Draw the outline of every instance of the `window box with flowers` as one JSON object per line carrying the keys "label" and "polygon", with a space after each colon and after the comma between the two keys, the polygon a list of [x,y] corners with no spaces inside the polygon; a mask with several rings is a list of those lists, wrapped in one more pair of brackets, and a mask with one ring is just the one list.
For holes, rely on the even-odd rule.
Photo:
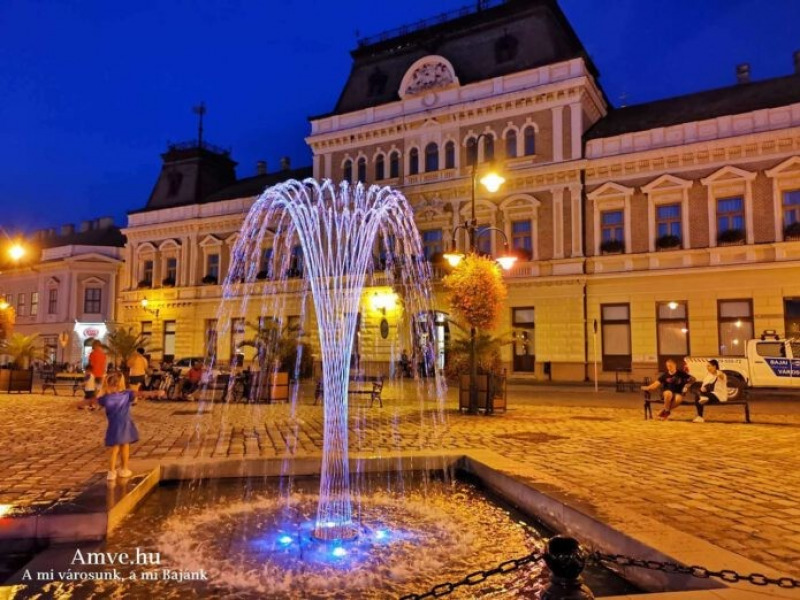
{"label": "window box with flowers", "polygon": [[667,250],[681,247],[681,240],[678,236],[670,234],[666,234],[658,237],[655,242],[655,245],[658,250]]}
{"label": "window box with flowers", "polygon": [[624,242],[620,240],[614,239],[604,240],[600,245],[600,250],[602,254],[619,254],[624,252]]}
{"label": "window box with flowers", "polygon": [[720,245],[735,245],[742,244],[746,238],[743,230],[739,229],[730,229],[720,232],[717,237],[717,240]]}
{"label": "window box with flowers", "polygon": [[268,271],[264,270],[260,270],[256,275],[256,279],[259,280],[266,280],[268,277]]}
{"label": "window box with flowers", "polygon": [[513,248],[512,254],[516,256],[519,262],[528,262],[532,260],[533,256],[531,250],[524,248]]}
{"label": "window box with flowers", "polygon": [[167,277],[162,280],[162,286],[165,287],[174,287],[176,283],[175,279],[172,277]]}
{"label": "window box with flowers", "polygon": [[137,284],[138,289],[147,289],[152,288],[152,281],[147,279],[139,280],[138,285]]}
{"label": "window box with flowers", "polygon": [[784,236],[785,240],[790,241],[800,241],[800,222],[795,222],[788,225],[784,228]]}
{"label": "window box with flowers", "polygon": [[216,276],[212,275],[206,275],[202,278],[201,282],[206,285],[215,285],[218,283],[218,279]]}

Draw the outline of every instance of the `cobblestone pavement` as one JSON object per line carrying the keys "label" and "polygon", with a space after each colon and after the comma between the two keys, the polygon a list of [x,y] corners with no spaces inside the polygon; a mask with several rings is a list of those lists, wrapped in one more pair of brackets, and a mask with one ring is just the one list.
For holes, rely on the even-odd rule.
{"label": "cobblestone pavement", "polygon": [[[753,424],[744,425],[740,407],[708,408],[706,424],[691,424],[692,407],[681,408],[670,422],[643,421],[640,396],[572,387],[515,387],[509,393],[509,412],[488,417],[461,415],[456,411],[455,392],[451,391],[444,413],[437,413],[435,401],[419,401],[415,384],[386,386],[383,409],[357,406],[351,410],[351,448],[375,455],[396,451],[489,449],[516,462],[540,482],[550,477],[568,487],[564,491],[582,503],[624,506],[794,576],[800,575],[800,397],[753,401]],[[147,459],[170,460],[195,457],[316,456],[322,451],[322,408],[313,404],[313,388],[302,389],[295,409],[287,405],[236,405],[141,401],[134,409],[141,440],[132,449],[133,468]],[[0,504],[37,505],[76,495],[86,480],[106,467],[103,437],[106,422],[102,412],[76,411],[74,399],[62,396],[0,395]]]}

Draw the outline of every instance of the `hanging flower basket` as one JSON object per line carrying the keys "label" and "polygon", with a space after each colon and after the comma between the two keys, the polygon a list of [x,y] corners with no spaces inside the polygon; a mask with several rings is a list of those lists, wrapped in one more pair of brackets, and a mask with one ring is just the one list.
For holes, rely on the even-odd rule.
{"label": "hanging flower basket", "polygon": [[735,245],[744,242],[745,238],[744,232],[740,229],[732,229],[723,231],[718,234],[717,240],[719,244]]}
{"label": "hanging flower basket", "polygon": [[656,247],[660,250],[678,248],[681,244],[681,239],[675,235],[668,234],[660,236],[656,239]]}
{"label": "hanging flower basket", "polygon": [[607,240],[602,242],[600,246],[600,250],[602,254],[618,254],[623,252],[625,247],[624,242],[620,240],[613,239],[611,240]]}

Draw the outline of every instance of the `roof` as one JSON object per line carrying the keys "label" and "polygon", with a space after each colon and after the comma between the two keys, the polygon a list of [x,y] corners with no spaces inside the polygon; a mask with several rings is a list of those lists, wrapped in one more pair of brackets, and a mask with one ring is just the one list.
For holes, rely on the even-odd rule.
{"label": "roof", "polygon": [[121,232],[119,227],[112,226],[104,229],[91,229],[87,231],[74,233],[65,235],[56,235],[40,238],[37,242],[41,249],[52,248],[72,245],[95,246],[124,247],[126,242],[126,238]]}
{"label": "roof", "polygon": [[[313,176],[313,170],[311,166],[278,171],[240,179],[234,183],[204,197],[194,204],[203,204],[241,198],[255,197],[261,194],[266,188],[290,179],[301,180]],[[156,206],[128,212],[129,215],[143,213],[170,207]]]}
{"label": "roof", "polygon": [[584,139],[588,140],[615,136],[623,134],[719,117],[787,105],[800,102],[800,75],[791,75],[761,81],[744,83],[626,107],[613,109],[585,133]]}
{"label": "roof", "polygon": [[233,199],[251,197],[260,195],[266,188],[290,179],[301,180],[313,176],[313,170],[311,166],[297,168],[278,171],[254,176],[238,180],[237,182],[202,199],[200,203],[207,203]]}
{"label": "roof", "polygon": [[346,113],[399,100],[398,91],[404,76],[413,63],[428,55],[441,55],[450,62],[461,85],[505,75],[580,57],[584,58],[592,73],[597,74],[583,46],[555,0],[508,0],[493,7],[490,2],[481,3],[475,12],[459,11],[457,17],[450,20],[436,20],[431,25],[418,28],[400,28],[397,35],[359,46],[351,52],[353,63],[348,79],[332,114]]}

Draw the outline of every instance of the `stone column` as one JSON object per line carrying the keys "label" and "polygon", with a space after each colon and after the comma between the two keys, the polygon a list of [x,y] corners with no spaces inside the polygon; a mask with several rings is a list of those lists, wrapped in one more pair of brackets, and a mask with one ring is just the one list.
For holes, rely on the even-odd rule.
{"label": "stone column", "polygon": [[552,109],[552,121],[553,143],[553,162],[560,162],[564,160],[563,153],[564,142],[563,137],[563,106],[557,106]]}

